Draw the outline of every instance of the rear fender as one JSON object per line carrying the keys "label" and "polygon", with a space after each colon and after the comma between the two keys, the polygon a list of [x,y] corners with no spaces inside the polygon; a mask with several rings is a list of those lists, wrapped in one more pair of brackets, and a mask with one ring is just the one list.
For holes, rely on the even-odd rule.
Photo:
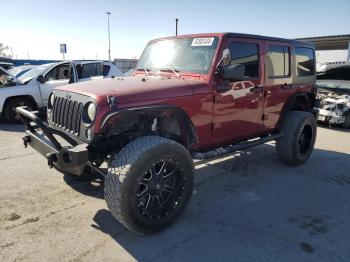
{"label": "rear fender", "polygon": [[287,114],[288,112],[292,110],[296,110],[312,112],[313,109],[315,105],[316,97],[315,99],[315,94],[311,93],[296,93],[295,95],[291,96],[285,105],[282,111],[282,114],[279,121],[278,126],[280,126],[281,122]]}

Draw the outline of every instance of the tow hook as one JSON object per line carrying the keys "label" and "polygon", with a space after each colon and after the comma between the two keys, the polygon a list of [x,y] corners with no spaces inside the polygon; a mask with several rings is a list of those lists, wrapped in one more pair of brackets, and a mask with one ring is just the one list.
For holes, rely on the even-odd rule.
{"label": "tow hook", "polygon": [[26,147],[27,149],[28,143],[32,142],[30,141],[30,137],[28,136],[24,136],[25,137],[22,137],[23,142],[25,149]]}
{"label": "tow hook", "polygon": [[48,166],[51,168],[53,168],[53,163],[56,162],[57,162],[57,157],[55,153],[49,153],[48,155],[47,153]]}

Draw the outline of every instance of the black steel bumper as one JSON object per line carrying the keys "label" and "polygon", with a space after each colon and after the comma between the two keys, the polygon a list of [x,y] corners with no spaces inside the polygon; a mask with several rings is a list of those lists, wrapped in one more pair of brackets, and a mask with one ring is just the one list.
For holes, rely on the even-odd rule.
{"label": "black steel bumper", "polygon": [[[77,175],[81,175],[88,162],[88,150],[87,148],[88,144],[78,142],[64,132],[54,129],[45,123],[33,112],[28,111],[25,107],[17,107],[16,110],[26,127],[26,134],[23,138],[24,145],[26,148],[28,144],[46,158],[50,169],[54,166],[61,171]],[[64,140],[67,145],[63,145],[58,141],[56,137],[59,137]]]}

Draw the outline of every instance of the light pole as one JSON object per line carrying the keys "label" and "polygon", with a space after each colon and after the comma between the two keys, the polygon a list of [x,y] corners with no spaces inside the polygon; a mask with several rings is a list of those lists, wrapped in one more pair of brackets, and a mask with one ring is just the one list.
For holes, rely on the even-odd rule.
{"label": "light pole", "polygon": [[109,17],[111,14],[111,12],[107,11],[106,14],[107,14],[108,22],[108,61],[111,61],[110,42],[110,26]]}
{"label": "light pole", "polygon": [[175,20],[176,24],[176,37],[178,34],[178,20],[180,19],[176,18]]}

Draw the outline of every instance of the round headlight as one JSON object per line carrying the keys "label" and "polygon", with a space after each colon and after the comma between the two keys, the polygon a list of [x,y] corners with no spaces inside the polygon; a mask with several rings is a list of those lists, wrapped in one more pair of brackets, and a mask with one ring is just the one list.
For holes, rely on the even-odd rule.
{"label": "round headlight", "polygon": [[90,103],[87,108],[87,115],[90,121],[93,122],[95,118],[96,114],[96,105],[94,103]]}
{"label": "round headlight", "polygon": [[52,92],[49,98],[48,105],[48,109],[52,109],[54,102],[55,96]]}

